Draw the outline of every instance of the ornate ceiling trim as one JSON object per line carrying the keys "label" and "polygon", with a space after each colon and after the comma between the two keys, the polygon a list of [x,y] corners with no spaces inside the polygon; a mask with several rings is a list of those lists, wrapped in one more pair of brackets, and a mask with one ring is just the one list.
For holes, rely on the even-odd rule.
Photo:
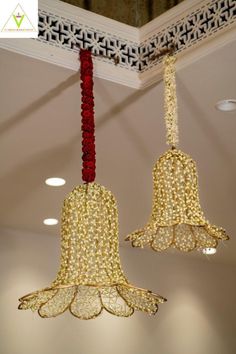
{"label": "ornate ceiling trim", "polygon": [[90,48],[93,54],[112,57],[119,56],[119,62],[116,66],[113,60],[97,57],[95,59],[95,75],[99,77],[129,86],[137,88],[145,87],[159,80],[161,71],[160,60],[151,61],[150,57],[160,49],[165,48],[174,42],[176,46],[179,66],[183,66],[215,49],[220,44],[221,45],[235,38],[236,20],[236,0],[186,0],[146,25],[138,29],[56,0],[40,0],[39,5],[39,39],[0,39],[0,47],[78,71],[78,48]]}

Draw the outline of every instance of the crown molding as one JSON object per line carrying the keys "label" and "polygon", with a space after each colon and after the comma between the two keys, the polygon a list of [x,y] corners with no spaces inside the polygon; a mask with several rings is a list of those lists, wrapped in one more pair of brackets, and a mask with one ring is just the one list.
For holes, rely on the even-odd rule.
{"label": "crown molding", "polygon": [[[176,63],[176,70],[179,71],[184,68],[192,64],[202,58],[212,53],[216,50],[223,47],[236,39],[236,25],[229,31],[225,31],[215,38],[211,38],[207,41],[205,41],[196,47],[192,48],[193,47],[189,48],[187,52],[182,52],[178,54],[178,60]],[[158,65],[153,66],[151,69],[144,72],[139,75],[140,79],[140,84],[139,88],[142,89],[152,85],[152,84],[160,82],[162,80],[163,74],[162,63],[159,61]]]}
{"label": "crown molding", "polygon": [[160,60],[150,61],[149,57],[159,49],[165,48],[174,40],[177,47],[176,54],[178,58],[177,69],[188,65],[227,43],[236,39],[236,0],[186,0],[139,29],[104,17],[79,8],[57,0],[39,0],[39,37],[35,39],[0,39],[0,47],[21,54],[76,71],[79,69],[78,54],[78,48],[90,48],[93,53],[120,57],[119,65],[114,65],[114,61],[100,57],[94,57],[94,72],[95,76],[137,89],[146,87],[161,80],[162,69]]}
{"label": "crown molding", "polygon": [[[30,57],[35,59],[40,60],[69,69],[75,71],[79,71],[78,53],[72,52],[68,52],[56,47],[51,46],[37,41],[33,41],[26,39],[12,39],[9,41],[5,39],[3,40],[0,39],[0,48],[7,50]],[[130,87],[140,89],[141,85],[140,79],[136,72],[128,70],[122,67],[115,67],[109,63],[93,58],[94,68],[94,76],[97,77]]]}

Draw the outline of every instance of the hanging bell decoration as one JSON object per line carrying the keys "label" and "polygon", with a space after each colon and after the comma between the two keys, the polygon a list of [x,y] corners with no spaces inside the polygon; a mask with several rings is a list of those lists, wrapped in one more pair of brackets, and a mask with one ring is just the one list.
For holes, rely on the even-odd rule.
{"label": "hanging bell decoration", "polygon": [[161,156],[156,163],[153,170],[153,179],[154,187],[152,211],[151,215],[147,224],[143,229],[138,230],[127,236],[126,240],[131,241],[134,247],[142,247],[149,245],[154,251],[163,251],[171,247],[175,248],[181,251],[188,252],[197,249],[202,250],[210,248],[216,248],[219,240],[228,240],[229,238],[223,229],[210,224],[205,218],[199,202],[198,179],[196,165],[191,157],[176,148],[178,144],[177,105],[175,74],[175,61],[176,59],[174,55],[167,55],[164,60],[165,109],[165,119],[167,131],[167,142],[172,148]]}
{"label": "hanging bell decoration", "polygon": [[91,319],[97,317],[104,309],[113,315],[126,317],[131,316],[135,310],[143,311],[154,315],[158,309],[158,304],[166,301],[163,297],[144,289],[138,288],[130,284],[124,274],[120,263],[118,233],[118,214],[116,201],[112,193],[102,186],[94,182],[95,176],[95,144],[94,127],[92,65],[91,53],[87,50],[80,50],[81,68],[82,104],[83,168],[82,173],[85,184],[77,186],[65,199],[62,211],[61,230],[61,266],[56,278],[50,287],[32,293],[21,298],[19,309],[30,309],[37,312],[41,317],[46,318],[58,316],[67,310],[76,317],[82,319]]}

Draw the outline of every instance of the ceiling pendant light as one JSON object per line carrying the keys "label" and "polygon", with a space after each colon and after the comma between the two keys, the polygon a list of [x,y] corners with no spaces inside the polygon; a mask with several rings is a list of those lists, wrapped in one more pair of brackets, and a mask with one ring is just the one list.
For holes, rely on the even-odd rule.
{"label": "ceiling pendant light", "polygon": [[195,162],[190,156],[177,149],[178,141],[177,108],[176,86],[175,79],[175,56],[168,54],[164,59],[165,110],[165,118],[167,133],[167,144],[172,147],[160,157],[156,163],[153,170],[153,179],[154,187],[152,213],[146,226],[142,229],[138,230],[127,236],[126,240],[131,241],[134,247],[142,247],[149,245],[154,251],[163,251],[171,247],[186,252],[197,249],[201,250],[206,249],[216,249],[219,240],[228,240],[228,237],[223,229],[210,224],[206,219],[201,208],[199,200],[198,181],[198,177]]}
{"label": "ceiling pendant light", "polygon": [[82,137],[83,165],[82,176],[85,184],[77,186],[65,199],[62,211],[61,232],[61,263],[59,271],[55,280],[49,287],[32,293],[21,298],[19,309],[27,309],[36,310],[40,316],[45,318],[57,316],[68,310],[76,317],[82,319],[91,319],[97,317],[104,309],[113,315],[127,317],[133,314],[134,310],[140,310],[154,315],[158,308],[158,304],[166,301],[163,297],[144,289],[138,288],[130,284],[125,276],[120,263],[118,233],[118,214],[116,201],[112,193],[102,186],[94,182],[95,178],[95,152],[93,82],[92,75],[93,68],[90,50],[80,50],[82,91]]}

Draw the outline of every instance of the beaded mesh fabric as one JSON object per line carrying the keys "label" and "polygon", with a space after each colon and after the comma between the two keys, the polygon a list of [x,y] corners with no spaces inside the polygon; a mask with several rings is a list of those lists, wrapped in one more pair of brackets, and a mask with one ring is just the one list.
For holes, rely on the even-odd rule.
{"label": "beaded mesh fabric", "polygon": [[[87,162],[83,166],[83,178],[85,184],[77,186],[64,201],[61,220],[61,265],[56,278],[50,287],[32,293],[21,298],[19,309],[37,311],[40,316],[44,318],[54,317],[61,314],[67,310],[78,318],[86,320],[97,317],[104,309],[113,315],[126,317],[131,316],[136,309],[153,315],[157,312],[159,303],[166,301],[163,297],[144,289],[138,288],[130,284],[124,274],[120,263],[118,233],[118,214],[116,201],[112,193],[102,186],[94,182],[95,176],[95,144],[93,114],[89,101],[93,101],[92,89],[89,98],[83,97],[87,105],[82,105],[87,111],[82,120],[83,142],[83,161]],[[92,64],[90,52],[81,53],[82,59],[81,67],[83,67],[83,55],[86,54],[87,58],[86,69]],[[88,78],[91,73],[85,75],[91,89],[91,82]],[[89,91],[86,87],[86,96]]]}
{"label": "beaded mesh fabric", "polygon": [[210,224],[205,218],[199,202],[198,179],[196,165],[192,158],[176,148],[178,141],[177,108],[176,88],[175,79],[175,57],[172,55],[167,55],[164,61],[165,106],[165,119],[167,131],[167,142],[172,148],[161,156],[156,163],[153,170],[153,179],[154,187],[152,211],[150,218],[146,226],[142,229],[138,230],[127,236],[126,240],[131,241],[134,247],[143,247],[149,244],[154,251],[162,251],[172,246],[178,250],[187,252],[195,249],[216,248],[219,240],[228,240],[229,238],[223,229]]}
{"label": "beaded mesh fabric", "polygon": [[50,287],[27,295],[20,299],[20,309],[26,309],[37,310],[41,317],[54,317],[68,310],[75,316],[81,319],[92,319],[99,315],[104,309],[114,315],[127,317],[132,315],[135,310],[145,311],[154,315],[158,309],[158,304],[164,302],[164,298],[149,291],[135,287],[128,282],[121,268],[119,253],[118,230],[118,217],[116,201],[112,194],[102,186],[96,183],[89,183],[84,185],[80,185],[73,190],[65,200],[62,211],[61,234],[61,267],[55,280]]}

